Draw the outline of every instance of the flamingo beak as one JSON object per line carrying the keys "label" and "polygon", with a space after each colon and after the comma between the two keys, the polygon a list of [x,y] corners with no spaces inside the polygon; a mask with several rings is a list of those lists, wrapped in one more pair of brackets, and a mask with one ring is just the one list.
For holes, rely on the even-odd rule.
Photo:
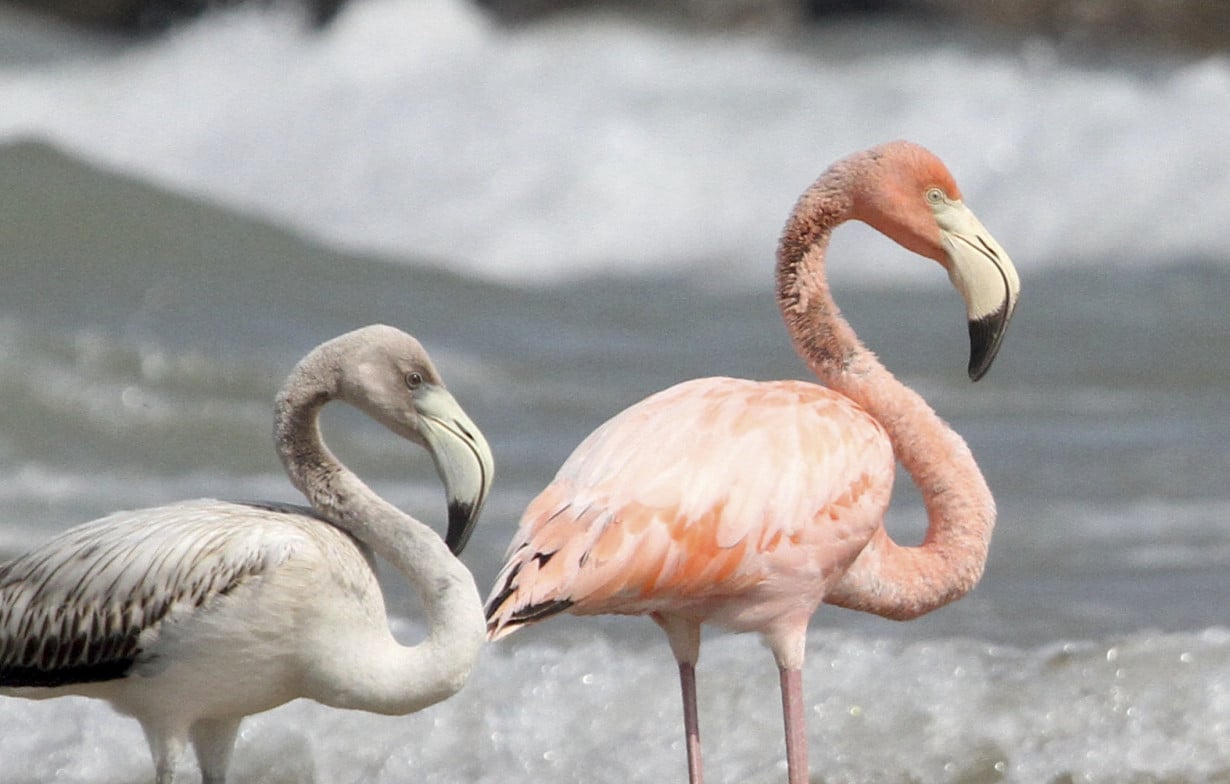
{"label": "flamingo beak", "polygon": [[960,202],[952,201],[936,206],[936,218],[940,229],[942,246],[948,258],[947,268],[951,282],[966,301],[970,340],[969,378],[977,382],[987,373],[998,352],[1017,303],[1020,285],[1019,278],[1011,259],[970,210]]}
{"label": "flamingo beak", "polygon": [[493,457],[486,439],[449,392],[441,386],[425,385],[415,392],[414,406],[418,415],[420,433],[446,490],[449,520],[445,543],[454,554],[460,554],[467,543],[489,492],[493,471]]}

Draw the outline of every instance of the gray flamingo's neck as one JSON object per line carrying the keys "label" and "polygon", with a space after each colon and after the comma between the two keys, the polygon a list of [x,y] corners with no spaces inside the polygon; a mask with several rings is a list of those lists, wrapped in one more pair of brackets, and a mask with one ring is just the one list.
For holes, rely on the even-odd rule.
{"label": "gray flamingo's neck", "polygon": [[290,479],[320,515],[357,538],[394,567],[410,582],[422,600],[429,622],[428,638],[412,648],[397,645],[385,654],[381,672],[373,673],[355,691],[340,690],[328,704],[402,715],[446,698],[460,689],[485,639],[485,622],[477,590],[470,572],[456,559],[435,532],[383,499],[338,460],[324,442],[318,425],[321,408],[336,396],[337,375],[328,364],[329,354],[313,354],[300,363],[278,397],[275,412],[275,443]]}

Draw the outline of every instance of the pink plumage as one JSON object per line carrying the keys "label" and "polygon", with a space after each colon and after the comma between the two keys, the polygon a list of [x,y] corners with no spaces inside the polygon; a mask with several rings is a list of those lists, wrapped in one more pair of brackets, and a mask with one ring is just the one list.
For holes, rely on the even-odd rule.
{"label": "pink plumage", "polygon": [[[690,782],[702,781],[694,678],[702,623],[762,634],[780,669],[790,784],[807,782],[807,751],[801,677],[809,619],[822,602],[900,619],[916,617],[965,594],[981,575],[995,518],[994,500],[966,444],[918,395],[897,381],[858,340],[833,301],[823,271],[830,232],[847,219],[864,221],[908,249],[941,263],[966,301],[971,347],[969,375],[978,380],[991,365],[1015,307],[1020,283],[1008,256],[965,206],[950,173],[931,153],[914,144],[895,141],[837,161],[802,195],[785,228],[778,251],[776,299],[796,348],[822,384],[709,378],[683,382],[635,404],[599,427],[575,450],[546,489],[527,508],[486,606],[491,639],[555,614],[647,614],[665,630],[680,669]],[[922,493],[930,522],[922,545],[903,548],[882,527],[895,473],[894,458],[900,460]]]}
{"label": "pink plumage", "polygon": [[894,468],[891,444],[879,424],[848,399],[818,385],[794,381],[756,382],[725,377],[687,381],[638,403],[602,425],[573,452],[550,485],[527,508],[506,566],[495,582],[500,586],[488,620],[497,638],[565,601],[575,614],[668,612],[713,622],[737,631],[759,631],[781,615],[812,614],[829,586],[860,551],[882,519],[891,494]]}

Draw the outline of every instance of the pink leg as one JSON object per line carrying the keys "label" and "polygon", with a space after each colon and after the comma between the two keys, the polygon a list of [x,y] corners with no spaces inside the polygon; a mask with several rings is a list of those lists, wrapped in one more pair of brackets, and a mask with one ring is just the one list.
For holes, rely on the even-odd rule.
{"label": "pink leg", "polygon": [[699,655],[700,635],[700,624],[696,620],[659,613],[655,613],[650,616],[666,633],[678,665],[682,695],[689,777],[689,784],[703,784],[696,694],[695,665]]}
{"label": "pink leg", "polygon": [[682,695],[687,753],[689,784],[702,784],[703,778],[702,771],[696,693],[695,669],[693,664],[686,662],[679,662],[679,671]]}
{"label": "pink leg", "polygon": [[784,721],[789,784],[808,784],[808,754],[805,717],[803,711],[802,669],[782,667],[780,671],[780,676]]}

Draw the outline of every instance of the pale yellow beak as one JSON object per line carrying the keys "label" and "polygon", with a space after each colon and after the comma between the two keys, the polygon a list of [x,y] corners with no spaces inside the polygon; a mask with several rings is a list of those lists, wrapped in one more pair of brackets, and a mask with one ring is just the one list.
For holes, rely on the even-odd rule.
{"label": "pale yellow beak", "polygon": [[418,416],[420,434],[446,488],[449,519],[445,542],[454,554],[459,554],[466,545],[489,492],[493,471],[493,457],[489,446],[483,435],[449,392],[440,386],[424,385],[415,394],[415,406]]}
{"label": "pale yellow beak", "polygon": [[971,380],[976,381],[983,377],[989,369],[1000,347],[1018,300],[1020,283],[1015,267],[1007,254],[969,209],[960,201],[946,201],[934,207],[943,245],[949,261],[947,266],[950,280],[966,302],[971,347],[968,371]]}

